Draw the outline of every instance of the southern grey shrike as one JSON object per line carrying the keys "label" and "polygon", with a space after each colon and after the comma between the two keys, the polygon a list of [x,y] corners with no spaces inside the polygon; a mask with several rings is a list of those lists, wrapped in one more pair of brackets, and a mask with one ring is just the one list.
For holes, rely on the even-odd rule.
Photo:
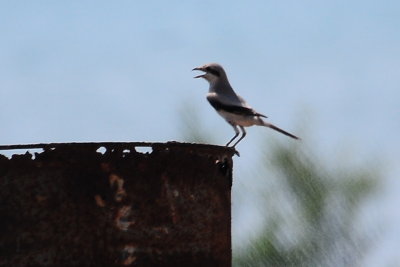
{"label": "southern grey shrike", "polygon": [[267,118],[267,116],[257,112],[248,105],[245,100],[234,92],[229,82],[226,74],[222,66],[216,63],[211,63],[192,69],[202,71],[205,73],[197,76],[193,78],[203,78],[209,82],[209,91],[207,95],[207,99],[217,112],[233,127],[235,134],[231,140],[225,145],[227,146],[240,135],[239,127],[241,129],[242,133],[241,137],[236,141],[232,147],[235,147],[246,135],[245,127],[256,125],[265,126],[270,128],[295,139],[299,139],[298,137],[285,131],[270,123],[264,121],[262,118]]}

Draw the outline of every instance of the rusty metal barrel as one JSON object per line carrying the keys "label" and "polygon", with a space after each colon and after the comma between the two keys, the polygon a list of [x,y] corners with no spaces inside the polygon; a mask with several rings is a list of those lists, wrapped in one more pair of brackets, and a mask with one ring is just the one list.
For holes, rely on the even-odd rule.
{"label": "rusty metal barrel", "polygon": [[[169,142],[165,143],[110,143],[66,143],[0,146],[0,266],[231,266],[231,207],[232,157],[235,151],[230,148],[208,145]],[[27,152],[6,157],[4,151],[13,153],[13,149],[40,149],[35,153]]]}

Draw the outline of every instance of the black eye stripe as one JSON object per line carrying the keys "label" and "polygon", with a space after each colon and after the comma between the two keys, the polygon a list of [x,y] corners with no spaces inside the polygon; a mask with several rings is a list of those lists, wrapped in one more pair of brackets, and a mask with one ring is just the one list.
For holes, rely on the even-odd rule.
{"label": "black eye stripe", "polygon": [[209,67],[208,68],[207,66],[206,71],[218,77],[220,77],[220,73],[216,70]]}

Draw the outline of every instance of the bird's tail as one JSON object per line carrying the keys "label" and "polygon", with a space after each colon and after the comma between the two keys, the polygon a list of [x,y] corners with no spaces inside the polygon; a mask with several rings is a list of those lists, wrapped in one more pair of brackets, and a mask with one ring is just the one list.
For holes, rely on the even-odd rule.
{"label": "bird's tail", "polygon": [[287,132],[284,130],[270,123],[264,122],[263,120],[262,126],[265,126],[277,131],[283,134],[295,139],[300,140],[300,138],[288,132]]}

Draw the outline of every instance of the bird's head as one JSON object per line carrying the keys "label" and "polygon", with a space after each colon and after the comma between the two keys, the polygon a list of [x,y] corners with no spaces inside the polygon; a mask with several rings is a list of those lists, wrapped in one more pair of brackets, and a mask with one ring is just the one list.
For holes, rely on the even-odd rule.
{"label": "bird's head", "polygon": [[194,68],[193,70],[197,70],[202,71],[205,73],[194,77],[195,78],[203,78],[209,82],[210,84],[214,84],[222,79],[225,80],[227,79],[226,76],[225,72],[222,66],[216,63],[210,63],[208,64],[202,65],[204,66]]}

